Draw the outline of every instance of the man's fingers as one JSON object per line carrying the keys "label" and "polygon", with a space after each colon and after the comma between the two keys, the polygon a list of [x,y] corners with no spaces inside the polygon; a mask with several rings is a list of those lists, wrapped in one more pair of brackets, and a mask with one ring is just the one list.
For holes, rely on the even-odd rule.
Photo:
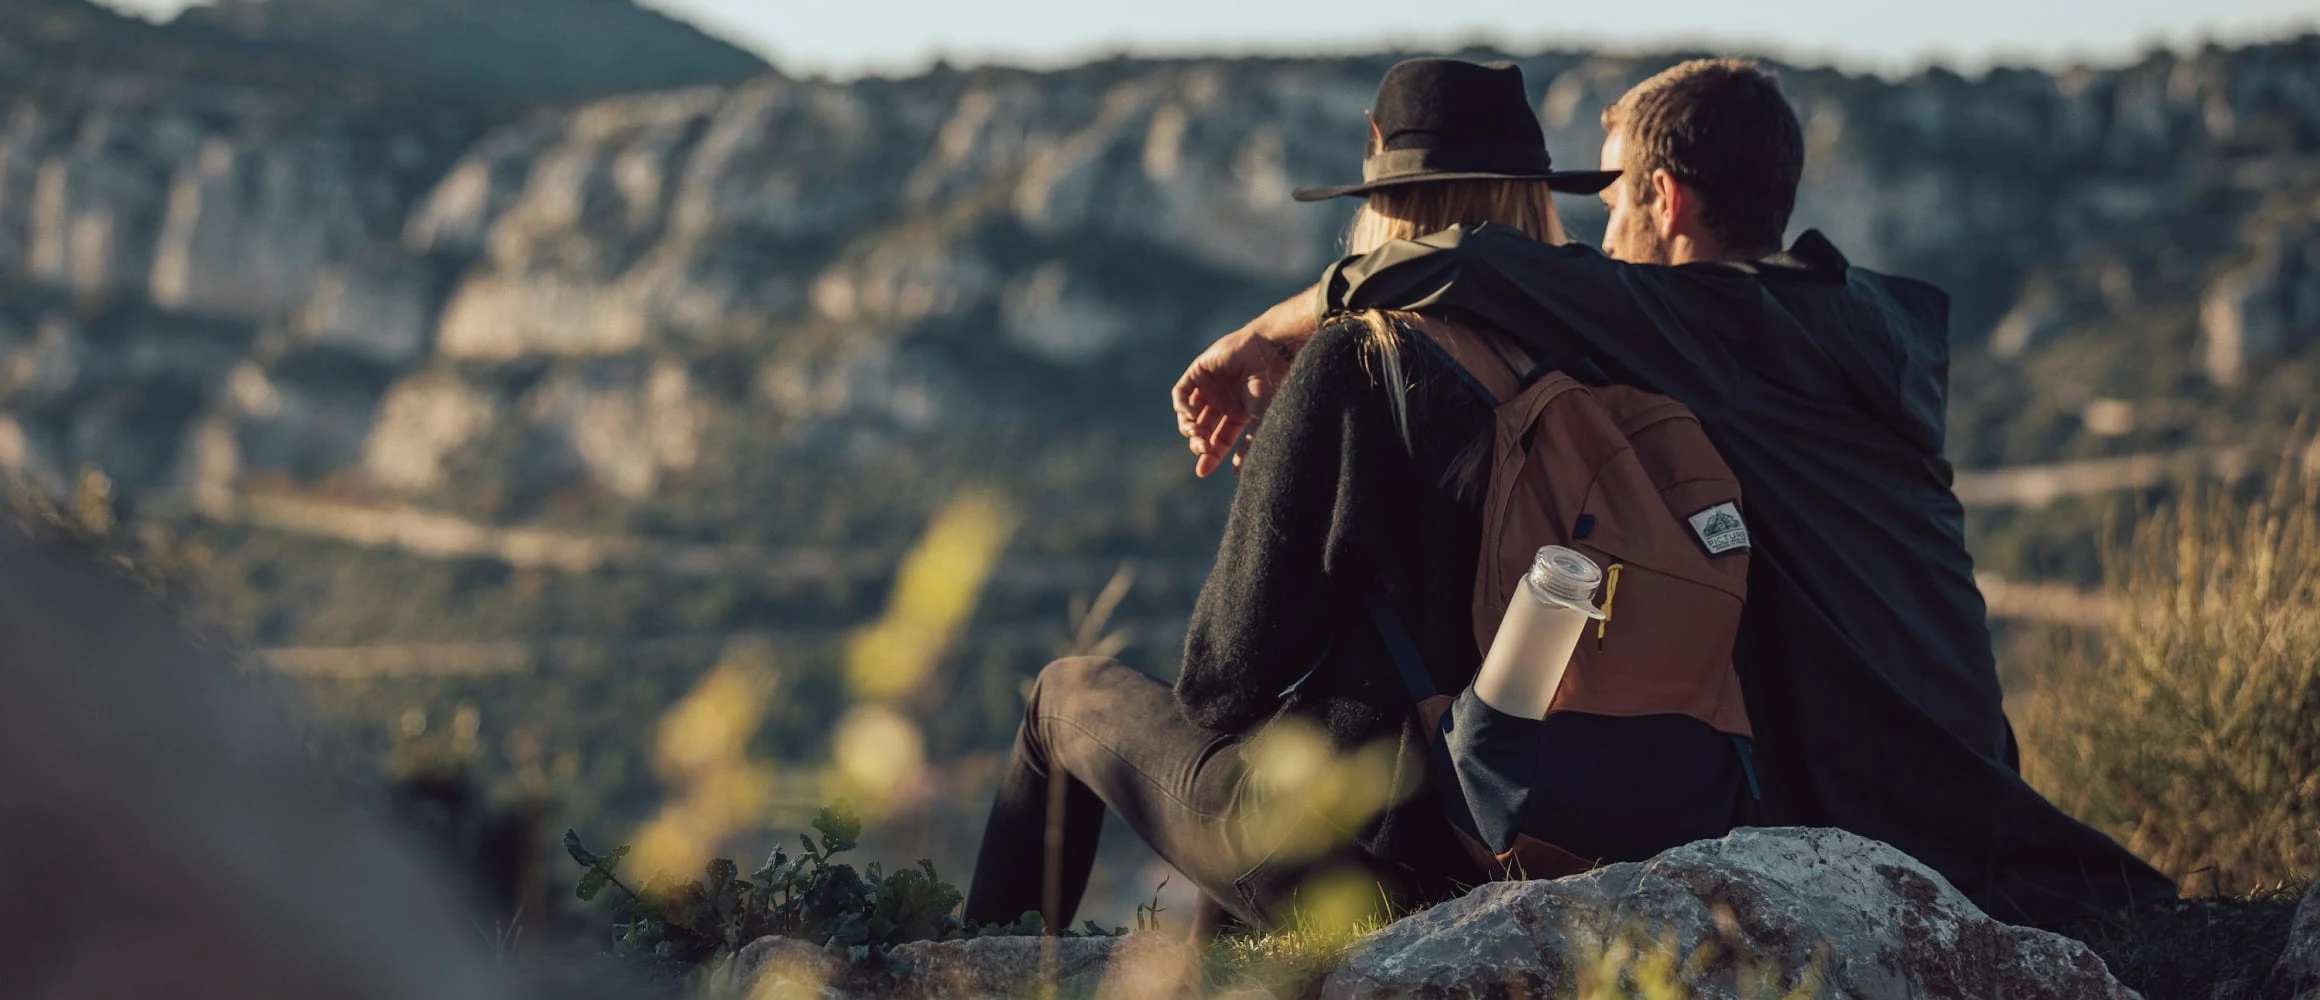
{"label": "man's fingers", "polygon": [[1197,415],[1208,406],[1209,393],[1188,373],[1185,379],[1179,382],[1173,397],[1173,402],[1179,434],[1189,437],[1195,435]]}
{"label": "man's fingers", "polygon": [[1230,453],[1250,421],[1244,417],[1231,417],[1219,421],[1204,434],[1205,444],[1205,452],[1222,456]]}
{"label": "man's fingers", "polygon": [[1253,448],[1255,440],[1260,431],[1261,417],[1250,419],[1232,450],[1230,457],[1233,470],[1237,476],[1242,469],[1244,462]]}
{"label": "man's fingers", "polygon": [[1233,455],[1244,429],[1251,423],[1246,417],[1224,415],[1220,412],[1211,411],[1201,422],[1206,425],[1213,416],[1213,425],[1204,427],[1201,433],[1192,440],[1192,449],[1198,457],[1196,461],[1196,475],[1204,478],[1220,467]]}
{"label": "man's fingers", "polygon": [[1202,408],[1196,418],[1192,418],[1192,442],[1196,446],[1191,450],[1197,455],[1206,455],[1206,452],[1219,452],[1224,449],[1216,446],[1216,429],[1225,422],[1225,415],[1212,408]]}
{"label": "man's fingers", "polygon": [[1201,364],[1197,359],[1176,382],[1172,389],[1171,398],[1181,433],[1189,433],[1190,422],[1199,405],[1203,390],[1201,383]]}

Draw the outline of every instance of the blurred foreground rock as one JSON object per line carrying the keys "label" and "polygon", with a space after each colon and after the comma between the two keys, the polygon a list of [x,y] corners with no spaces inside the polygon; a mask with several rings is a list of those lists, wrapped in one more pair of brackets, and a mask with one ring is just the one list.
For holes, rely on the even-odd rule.
{"label": "blurred foreground rock", "polygon": [[1403,921],[1359,943],[1322,991],[1326,998],[1559,996],[1623,970],[1644,979],[1655,956],[1672,956],[1687,997],[1785,996],[1811,979],[1810,995],[1825,998],[2133,998],[2086,946],[2055,934],[2003,924],[1986,916],[1931,870],[1886,845],[1834,830],[1760,829],[1673,850],[1648,862],[1616,865],[1561,881],[1497,883]]}
{"label": "blurred foreground rock", "polygon": [[328,997],[386,1000],[461,1000],[517,996],[448,888],[370,816],[337,801],[309,775],[308,759],[281,719],[250,693],[222,657],[195,647],[160,605],[73,544],[32,542],[0,527],[0,813],[0,854],[10,873],[0,907],[0,995],[47,1000],[166,996],[183,1000]]}

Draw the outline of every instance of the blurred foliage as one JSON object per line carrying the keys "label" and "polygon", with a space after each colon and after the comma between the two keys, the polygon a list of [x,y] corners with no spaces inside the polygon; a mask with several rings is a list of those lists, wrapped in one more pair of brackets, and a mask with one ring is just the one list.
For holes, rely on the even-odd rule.
{"label": "blurred foliage", "polygon": [[[1632,924],[1611,935],[1592,956],[1582,960],[1576,969],[1575,1000],[1686,1000],[1703,985],[1729,977],[1740,1000],[1809,1000],[1822,995],[1831,955],[1826,944],[1817,947],[1809,964],[1789,983],[1778,962],[1747,953],[1731,933],[1703,941],[1688,953],[1677,947],[1670,935],[1648,933]],[[1728,910],[1718,913],[1718,925],[1729,929],[1737,926]]]}
{"label": "blurred foliage", "polygon": [[[1250,739],[1244,752],[1249,771],[1239,803],[1245,848],[1251,856],[1272,858],[1278,864],[1293,865],[1320,858],[1358,839],[1370,823],[1392,806],[1407,800],[1417,789],[1417,775],[1397,768],[1398,739],[1387,738],[1341,753],[1321,725],[1291,715],[1273,721]],[[1311,918],[1326,924],[1350,924],[1360,919],[1359,906],[1322,904]],[[1341,903],[1346,893],[1323,894]]]}
{"label": "blurred foliage", "polygon": [[[874,861],[860,870],[833,859],[858,847],[863,821],[843,800],[822,809],[811,825],[820,836],[801,835],[797,855],[777,847],[760,868],[743,877],[730,859],[709,860],[702,878],[679,880],[659,871],[633,889],[618,874],[632,850],[625,844],[601,855],[587,848],[576,832],[567,831],[563,843],[571,858],[585,868],[575,890],[579,899],[592,902],[610,887],[616,892],[613,953],[688,969],[710,965],[765,936],[779,936],[844,948],[855,963],[872,962],[888,969],[890,948],[913,941],[944,941],[991,935],[1036,935],[1043,929],[1039,914],[1029,911],[1015,924],[969,927],[956,914],[964,894],[940,876],[931,860],[888,874]],[[1090,921],[1083,932],[1092,936],[1120,936],[1126,928],[1103,929]]]}

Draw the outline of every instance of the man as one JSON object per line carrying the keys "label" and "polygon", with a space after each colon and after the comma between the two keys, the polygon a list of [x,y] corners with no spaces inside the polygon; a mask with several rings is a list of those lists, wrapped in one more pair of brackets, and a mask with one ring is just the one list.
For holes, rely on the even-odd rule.
{"label": "man", "polygon": [[2103,836],[2062,814],[2021,781],[1944,446],[1947,298],[1929,285],[1855,269],[1816,231],[1779,252],[1803,167],[1802,130],[1772,75],[1745,61],[1703,60],[1679,65],[1637,86],[1604,113],[1603,167],[1624,173],[1602,196],[1610,209],[1604,250],[1540,244],[1491,227],[1452,230],[1334,265],[1316,292],[1284,302],[1198,357],[1175,389],[1176,412],[1204,477],[1230,456],[1317,322],[1316,308],[1386,308],[1468,315],[1526,341],[1532,356],[1583,359],[1614,381],[1667,394],[1693,407],[1747,492],[1755,544],[1747,618],[1735,653],[1755,730],[1766,824],[1836,826],[1889,842],[1933,866],[1995,916],[2043,923],[2174,895],[2171,883]]}

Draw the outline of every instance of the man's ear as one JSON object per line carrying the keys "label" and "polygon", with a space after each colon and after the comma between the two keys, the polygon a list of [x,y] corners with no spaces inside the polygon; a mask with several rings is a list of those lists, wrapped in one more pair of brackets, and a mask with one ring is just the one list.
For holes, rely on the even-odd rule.
{"label": "man's ear", "polygon": [[1690,191],[1674,178],[1671,172],[1663,168],[1654,171],[1650,179],[1653,192],[1651,209],[1655,226],[1663,237],[1672,236],[1678,228],[1679,223],[1692,208]]}

